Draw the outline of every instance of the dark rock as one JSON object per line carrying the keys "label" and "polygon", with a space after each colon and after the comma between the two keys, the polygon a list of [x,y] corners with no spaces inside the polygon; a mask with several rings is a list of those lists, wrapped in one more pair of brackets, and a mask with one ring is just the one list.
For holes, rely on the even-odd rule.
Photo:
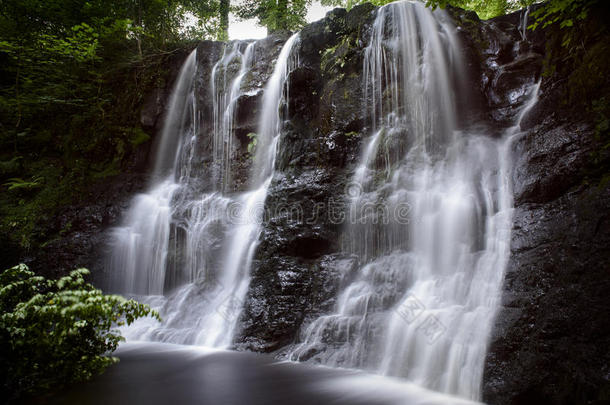
{"label": "dark rock", "polygon": [[541,203],[550,201],[562,195],[581,180],[581,173],[587,165],[594,147],[591,129],[587,128],[587,124],[573,124],[559,125],[556,120],[545,119],[541,124],[531,129],[527,136],[520,138],[516,143],[515,148],[517,156],[513,178],[515,200],[519,203],[535,202]]}
{"label": "dark rock", "polygon": [[[559,73],[543,75],[537,104],[522,119],[521,128],[525,133],[514,142],[514,169],[512,178],[515,200],[515,209],[510,258],[505,278],[502,305],[498,314],[486,362],[482,400],[491,404],[610,404],[610,353],[607,349],[610,342],[610,313],[607,302],[610,264],[610,215],[610,189],[606,180],[610,165],[585,100],[569,105],[565,103],[570,93],[571,71],[564,69]],[[531,42],[526,52],[540,52],[544,47],[551,48],[552,38],[563,34],[551,29],[527,34]],[[525,56],[531,62],[507,62],[514,74],[508,76],[507,84],[523,81],[520,72],[530,71],[530,76],[536,71],[530,64],[540,64],[538,56]],[[565,60],[566,50],[560,48],[556,54],[546,54],[547,64],[553,57]],[[610,89],[608,78],[598,81],[596,87]],[[588,89],[593,98],[597,90]],[[588,49],[596,48],[594,43],[588,45]]]}
{"label": "dark rock", "polygon": [[357,39],[372,19],[371,5],[354,8],[348,13],[340,9],[333,10],[323,19],[303,29],[296,50],[300,65],[289,74],[288,109],[276,164],[277,171],[270,188],[265,206],[265,220],[241,323],[242,329],[236,340],[236,348],[260,351],[275,351],[292,342],[303,322],[330,309],[346,267],[353,267],[355,258],[346,258],[339,254],[340,219],[345,210],[342,191],[349,180],[358,151],[365,119],[361,105],[361,73],[364,44]]}
{"label": "dark rock", "polygon": [[[541,80],[538,103],[521,120],[522,135],[513,141],[514,167],[512,178],[515,201],[514,227],[501,307],[495,325],[485,369],[483,400],[496,405],[541,403],[556,404],[587,403],[603,404],[610,400],[610,329],[608,299],[610,260],[610,226],[609,153],[589,101],[569,99],[575,87],[598,98],[607,95],[608,75],[595,91],[580,85],[563,65],[554,73],[543,70],[558,32],[550,29],[523,32],[524,11],[481,22],[474,13],[448,7],[462,44],[465,66],[458,97],[462,128],[478,125],[491,136],[504,135],[529,97],[525,90]],[[358,263],[356,258],[341,254],[341,214],[346,214],[343,197],[368,127],[362,106],[363,58],[376,8],[367,3],[347,11],[336,8],[321,20],[305,27],[295,48],[300,62],[289,76],[283,128],[274,176],[265,205],[264,225],[252,269],[251,282],[234,347],[243,350],[278,352],[292,344],[301,327],[333,307],[338,290],[349,280]],[[126,160],[124,174],[103,185],[96,185],[80,203],[67,207],[59,217],[49,221],[50,233],[58,236],[28,260],[34,268],[54,272],[81,266],[92,267],[97,277],[104,277],[102,263],[108,228],[117,225],[133,194],[144,189],[150,145],[145,145]],[[253,68],[242,84],[243,94],[238,101],[232,157],[233,192],[244,190],[251,161],[247,155],[248,133],[257,131],[259,110],[265,87],[288,32],[278,32],[256,43]],[[213,125],[210,92],[211,72],[226,46],[247,46],[243,40],[226,44],[204,40],[197,47],[197,103],[201,116],[197,147],[208,152]],[[168,85],[150,92],[140,110],[140,121],[145,130],[158,132],[172,80],[167,80]],[[202,174],[196,191],[208,189],[217,175],[209,153],[198,153],[202,158],[193,164]],[[556,57],[561,63],[573,57],[560,48]],[[583,48],[593,49],[608,38],[603,36]],[[400,152],[406,145],[394,142],[389,147]],[[236,65],[227,66],[228,77],[236,75]],[[303,357],[315,360],[318,348]],[[175,77],[179,64],[174,64],[170,76]],[[591,63],[607,59],[591,58]]]}
{"label": "dark rock", "polygon": [[511,255],[505,279],[503,306],[499,314],[487,360],[483,400],[491,404],[523,404],[538,403],[559,404],[604,403],[595,401],[608,400],[610,385],[610,356],[608,351],[610,324],[607,299],[610,282],[608,276],[610,230],[610,189],[607,185],[568,192],[555,200],[544,204],[521,204],[516,212]]}
{"label": "dark rock", "polygon": [[[314,257],[270,256],[263,254],[263,261],[255,264],[257,271],[251,283],[247,303],[242,317],[240,337],[235,345],[238,350],[249,350],[263,352],[270,352],[279,350],[292,342],[300,325],[332,309],[339,289],[343,283],[356,269],[357,258],[336,254],[319,256],[319,249]],[[313,251],[301,246],[305,255],[310,255]]]}
{"label": "dark rock", "polygon": [[162,111],[163,102],[166,98],[166,96],[160,89],[156,89],[150,94],[149,94],[145,100],[140,113],[140,122],[143,128],[150,130],[154,129],[158,118]]}
{"label": "dark rock", "polygon": [[78,203],[64,208],[59,216],[50,225],[49,234],[58,235],[43,245],[40,249],[30,256],[24,257],[23,261],[35,271],[48,277],[59,277],[74,269],[84,267],[89,269],[92,274],[92,281],[96,284],[101,286],[105,278],[102,252],[108,241],[108,235],[105,231],[108,227],[118,225],[122,214],[128,209],[130,201],[134,194],[143,191],[147,176],[142,173],[135,173],[130,175],[124,174],[102,184],[98,184],[91,188],[88,194]]}

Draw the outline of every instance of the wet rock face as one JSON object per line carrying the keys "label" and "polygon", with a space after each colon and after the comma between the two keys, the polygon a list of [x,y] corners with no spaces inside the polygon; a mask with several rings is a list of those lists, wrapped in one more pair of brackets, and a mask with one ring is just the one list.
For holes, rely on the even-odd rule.
{"label": "wet rock face", "polygon": [[[610,226],[610,188],[604,177],[608,171],[608,153],[603,151],[593,118],[584,102],[569,105],[565,102],[570,78],[569,72],[542,78],[538,102],[523,119],[521,126],[524,133],[513,145],[514,167],[512,179],[515,203],[514,222],[511,245],[511,253],[505,277],[502,305],[498,314],[488,353],[484,378],[483,401],[492,404],[605,404],[610,400],[610,353],[607,349],[610,342],[610,319],[607,302],[610,259]],[[515,83],[523,82],[534,63],[540,65],[543,47],[552,35],[553,31],[542,31],[531,36],[525,55],[506,62],[512,72],[499,74],[498,80],[506,78]],[[511,108],[510,101],[494,95],[506,85],[499,83],[490,87],[489,100],[498,107],[500,120]],[[607,81],[598,86],[609,86]]]}
{"label": "wet rock face", "polygon": [[84,267],[91,271],[91,281],[97,285],[102,285],[103,281],[107,279],[104,266],[104,258],[108,256],[106,250],[110,240],[109,233],[105,231],[110,227],[119,225],[122,215],[129,207],[129,203],[135,194],[142,192],[147,181],[147,174],[135,171],[130,174],[123,174],[119,179],[94,186],[80,203],[65,207],[62,212],[53,223],[49,224],[50,232],[57,232],[60,236],[51,241],[33,255],[22,259],[27,264],[37,272],[48,277],[59,277],[74,269]]}
{"label": "wet rock face", "polygon": [[[332,11],[325,19],[308,26],[302,31],[296,50],[300,64],[291,73],[288,80],[288,107],[276,162],[276,171],[265,206],[265,222],[252,271],[252,278],[242,317],[241,331],[236,340],[236,348],[260,351],[275,351],[294,342],[297,333],[305,321],[327,311],[332,307],[333,299],[345,275],[340,243],[342,224],[331,220],[339,213],[345,214],[345,189],[351,178],[362,141],[370,132],[362,100],[364,53],[375,12],[372,6],[364,5],[347,12],[339,9]],[[518,15],[493,23],[482,23],[473,13],[451,8],[451,15],[460,29],[460,38],[464,44],[465,76],[481,86],[464,85],[464,110],[471,114],[461,122],[465,126],[482,123],[489,128],[500,128],[497,133],[514,121],[515,113],[527,99],[523,90],[536,81],[540,74],[542,58],[534,46],[524,43],[518,27],[520,19]]]}
{"label": "wet rock face", "polygon": [[272,182],[265,205],[264,227],[252,269],[252,278],[242,317],[241,330],[236,340],[237,349],[270,352],[292,343],[302,323],[332,309],[341,282],[355,268],[356,259],[340,253],[341,213],[345,212],[344,190],[349,181],[359,150],[361,137],[365,135],[363,111],[361,104],[361,72],[364,43],[355,39],[371,19],[371,5],[355,8],[349,13],[339,9],[331,12],[327,18],[305,28],[296,47],[300,64],[288,77],[288,107],[276,162],[276,174]]}
{"label": "wet rock face", "polygon": [[[525,134],[515,141],[513,183],[515,202],[514,226],[503,297],[486,361],[483,400],[491,404],[572,404],[608,400],[610,394],[608,293],[610,192],[596,155],[601,149],[591,117],[580,105],[563,105],[566,77],[541,77],[548,31],[522,32],[523,11],[488,21],[481,21],[471,12],[449,8],[462,42],[465,68],[460,97],[460,126],[478,126],[491,136],[500,136],[514,121],[527,96],[524,90],[542,78],[539,100],[520,125]],[[338,292],[357,268],[357,258],[340,253],[345,190],[352,176],[363,138],[370,133],[362,104],[363,57],[375,11],[369,3],[348,11],[336,9],[324,19],[303,28],[296,49],[300,65],[289,74],[287,105],[273,179],[265,206],[264,225],[252,268],[251,281],[235,343],[236,349],[275,353],[294,342],[301,325],[332,309]],[[144,189],[149,146],[125,164],[130,173],[93,192],[82,204],[68,207],[52,227],[68,230],[30,261],[40,268],[63,269],[87,265],[100,277],[107,235],[102,231],[118,224],[133,194]],[[277,33],[256,44],[253,69],[242,83],[242,94],[238,101],[232,155],[233,191],[244,191],[251,163],[247,155],[248,133],[257,131],[259,110],[265,85],[289,33]],[[212,133],[212,103],[209,92],[212,68],[222,55],[225,44],[205,40],[197,46],[198,80],[197,104],[202,115],[200,134]],[[142,126],[158,133],[172,79],[166,88],[154,90],[146,100],[140,115]],[[195,165],[203,172],[214,170],[211,160],[202,160]],[[201,135],[200,149],[211,148],[211,140]]]}
{"label": "wet rock face", "polygon": [[[235,120],[233,124],[234,137],[229,154],[231,179],[229,191],[244,191],[249,186],[248,180],[251,161],[247,148],[250,141],[247,134],[256,133],[259,122],[259,108],[262,102],[263,88],[274,70],[275,62],[284,43],[290,36],[290,32],[277,32],[257,42],[253,50],[252,65],[241,84],[241,91],[235,106]],[[214,126],[215,121],[212,88],[212,73],[215,65],[222,58],[224,53],[229,54],[235,46],[243,56],[249,42],[237,40],[226,43],[211,41],[202,41],[197,48],[197,73],[196,86],[199,90],[196,95],[197,108],[200,115],[198,125],[199,134],[197,145],[198,153],[194,155],[199,159],[194,165],[197,171],[196,179],[206,179],[195,187],[202,192],[209,192],[214,186],[218,187],[225,174],[214,160],[212,155]],[[215,85],[220,92],[226,93],[231,90],[222,86],[229,86],[239,73],[241,59],[236,57],[226,65],[217,66]]]}
{"label": "wet rock face", "polygon": [[499,312],[488,355],[484,381],[484,401],[493,404],[521,404],[538,403],[561,404],[584,403],[607,403],[610,385],[609,372],[610,317],[607,309],[610,230],[610,187],[598,178],[587,178],[594,164],[592,154],[597,147],[591,126],[575,117],[565,118],[541,115],[550,92],[546,93],[543,81],[540,108],[531,111],[530,126],[537,121],[515,145],[515,166],[513,174],[515,210],[510,259],[505,278],[503,302]]}
{"label": "wet rock face", "polygon": [[[486,364],[483,399],[491,404],[582,403],[607,397],[608,371],[608,311],[604,301],[608,264],[608,187],[584,179],[592,169],[591,154],[598,148],[589,116],[574,109],[569,115],[561,105],[562,78],[543,78],[538,103],[520,123],[526,133],[514,143],[513,185],[516,203],[511,257],[507,271],[502,308],[498,315]],[[329,198],[340,196],[352,173],[362,138],[368,133],[361,106],[362,58],[373,10],[361,8],[355,12],[334,11],[326,19],[304,28],[298,50],[301,64],[290,76],[289,112],[276,165],[278,172],[269,192],[266,217],[236,347],[256,351],[279,351],[294,341],[300,326],[332,307],[337,292],[357,263],[338,253],[341,227],[325,219],[307,223],[280,212],[282,207],[302,206],[309,212]],[[482,23],[474,14],[450,8],[464,46],[465,76],[469,82],[462,96],[461,126],[482,125],[490,136],[499,136],[516,121],[516,115],[528,98],[526,90],[541,79],[547,31],[523,32],[523,11]]]}
{"label": "wet rock face", "polygon": [[542,72],[542,63],[545,52],[545,33],[540,31],[523,30],[525,10],[481,22],[474,12],[449,7],[448,10],[455,22],[463,49],[463,57],[465,65],[464,79],[457,80],[462,84],[459,106],[461,119],[465,125],[486,125],[486,130],[490,135],[498,136],[504,133],[506,129],[514,124],[517,114],[528,97],[527,92],[530,86],[538,81]]}
{"label": "wet rock face", "polygon": [[610,323],[608,319],[607,302],[608,292],[609,234],[610,218],[606,212],[610,202],[610,190],[606,187],[579,187],[545,204],[523,203],[516,210],[511,256],[505,279],[503,306],[499,313],[488,357],[484,385],[484,400],[491,404],[525,404],[536,403],[563,404],[608,403],[601,400],[608,400],[608,381],[610,358],[608,352]]}

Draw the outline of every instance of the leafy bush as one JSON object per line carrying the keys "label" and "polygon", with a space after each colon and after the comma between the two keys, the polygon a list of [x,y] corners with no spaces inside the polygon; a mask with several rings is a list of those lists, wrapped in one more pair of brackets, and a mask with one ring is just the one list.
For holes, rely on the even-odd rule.
{"label": "leafy bush", "polygon": [[5,399],[15,399],[24,394],[36,394],[51,389],[56,389],[71,383],[87,380],[119,360],[109,355],[123,338],[115,327],[131,323],[137,318],[149,315],[159,319],[159,315],[147,306],[115,295],[105,295],[83,279],[89,272],[85,269],[79,269],[57,280],[49,280],[36,275],[22,264],[4,271],[0,276],[0,359],[4,384]]}
{"label": "leafy bush", "polygon": [[539,26],[546,27],[553,24],[559,24],[560,29],[565,29],[561,44],[564,47],[571,48],[580,44],[583,40],[579,34],[578,25],[587,25],[586,21],[588,17],[600,4],[601,0],[549,0],[541,7],[531,13],[534,22],[527,28],[531,29],[535,29]]}

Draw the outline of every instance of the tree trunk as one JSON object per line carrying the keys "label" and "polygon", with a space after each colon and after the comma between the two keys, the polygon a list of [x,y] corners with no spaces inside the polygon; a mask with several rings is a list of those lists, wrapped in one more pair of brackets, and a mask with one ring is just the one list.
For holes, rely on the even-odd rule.
{"label": "tree trunk", "polygon": [[220,0],[219,12],[220,14],[220,24],[218,36],[218,40],[224,41],[228,40],[229,15],[230,7],[230,0]]}

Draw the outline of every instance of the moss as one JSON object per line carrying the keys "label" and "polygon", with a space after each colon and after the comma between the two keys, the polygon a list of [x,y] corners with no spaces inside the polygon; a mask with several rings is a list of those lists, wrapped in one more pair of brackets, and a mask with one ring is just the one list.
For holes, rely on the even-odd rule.
{"label": "moss", "polygon": [[117,158],[112,162],[110,164],[104,165],[97,171],[91,173],[91,178],[96,181],[112,177],[117,176],[121,173],[120,166],[120,159]]}
{"label": "moss", "polygon": [[597,37],[595,42],[589,43],[580,53],[580,58],[573,60],[572,69],[568,76],[568,81],[564,95],[564,102],[567,108],[573,108],[573,106],[583,106],[585,113],[589,115],[590,120],[593,124],[595,148],[590,157],[592,167],[588,175],[592,178],[601,178],[603,183],[606,176],[610,171],[610,97],[610,79],[607,74],[608,66],[610,66],[610,34]]}
{"label": "moss", "polygon": [[129,139],[129,142],[134,146],[138,146],[147,142],[151,139],[150,135],[143,131],[141,127],[137,126],[139,127],[132,128],[131,131],[131,135]]}
{"label": "moss", "polygon": [[482,54],[484,50],[488,49],[490,45],[489,39],[484,35],[481,29],[481,21],[476,12],[452,7],[448,6],[447,9],[453,17],[456,25],[457,26],[463,29],[467,32],[469,37],[473,40],[479,53]]}
{"label": "moss", "polygon": [[10,160],[4,161],[0,161],[0,176],[12,177],[18,174],[21,170],[21,162],[23,158],[22,156],[13,156]]}
{"label": "moss", "polygon": [[[325,49],[322,53],[320,61],[320,67],[323,73],[330,76],[337,74],[344,78],[344,69],[352,56],[352,50],[356,47],[357,41],[353,35],[343,35],[335,46]],[[357,36],[358,32],[355,33]]]}

